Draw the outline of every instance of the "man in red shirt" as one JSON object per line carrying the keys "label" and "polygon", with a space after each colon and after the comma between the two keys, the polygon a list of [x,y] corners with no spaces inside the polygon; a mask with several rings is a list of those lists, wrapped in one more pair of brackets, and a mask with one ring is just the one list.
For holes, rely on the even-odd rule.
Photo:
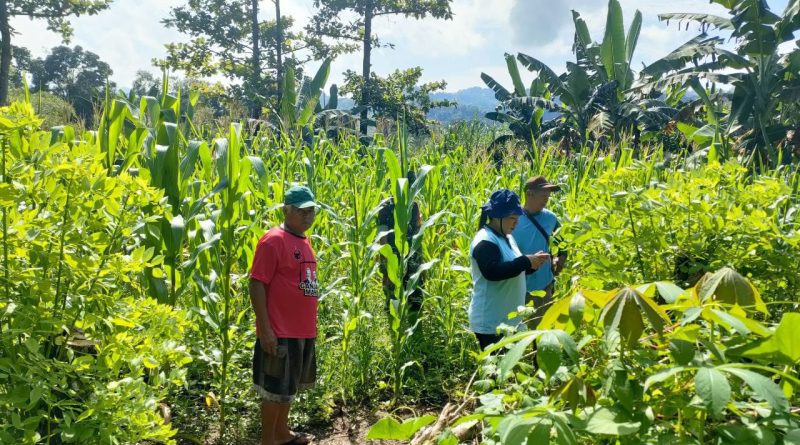
{"label": "man in red shirt", "polygon": [[294,186],[286,192],[283,205],[284,221],[281,226],[272,228],[258,242],[250,272],[249,291],[256,318],[257,338],[253,361],[254,387],[261,397],[262,445],[305,444],[310,442],[310,436],[291,432],[288,426],[288,412],[297,391],[313,386],[316,378],[315,347],[318,291],[314,253],[305,234],[314,222],[317,208],[312,192],[306,187]]}

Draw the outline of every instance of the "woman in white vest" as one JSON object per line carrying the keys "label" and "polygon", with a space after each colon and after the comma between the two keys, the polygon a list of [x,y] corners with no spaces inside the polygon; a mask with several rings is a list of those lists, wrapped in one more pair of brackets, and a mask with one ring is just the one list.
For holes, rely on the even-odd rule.
{"label": "woman in white vest", "polygon": [[469,312],[470,328],[475,334],[482,349],[500,340],[501,336],[497,332],[497,328],[504,323],[512,326],[523,327],[518,317],[509,320],[508,314],[518,310],[518,306],[524,306],[527,293],[525,275],[536,270],[549,259],[549,255],[545,253],[522,255],[511,234],[514,229],[523,210],[518,195],[506,188],[493,193],[488,202],[481,207],[480,229],[474,237],[470,247],[471,271],[473,283],[473,291]]}

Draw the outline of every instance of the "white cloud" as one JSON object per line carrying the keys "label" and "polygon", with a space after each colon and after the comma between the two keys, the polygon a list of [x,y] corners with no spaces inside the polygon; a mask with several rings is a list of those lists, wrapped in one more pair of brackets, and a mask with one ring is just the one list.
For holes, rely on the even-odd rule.
{"label": "white cloud", "polygon": [[[165,28],[159,21],[168,15],[169,7],[183,3],[177,0],[119,0],[111,4],[110,8],[94,16],[83,16],[70,20],[75,31],[70,46],[79,45],[86,49],[99,55],[101,59],[110,65],[114,73],[112,79],[120,85],[127,86],[131,84],[138,69],[153,70],[150,62],[152,58],[160,58],[166,55],[164,44],[182,38],[176,31]],[[46,30],[46,23],[41,20],[32,21],[25,17],[15,17],[11,22],[18,33],[11,39],[15,45],[28,47],[35,56],[44,56],[50,48],[62,44],[60,36]]]}
{"label": "white cloud", "polygon": [[[481,85],[480,72],[486,72],[507,83],[507,72],[502,54],[522,52],[542,60],[558,72],[563,72],[566,61],[575,59],[571,49],[574,30],[570,10],[576,9],[586,21],[593,39],[600,42],[605,24],[607,0],[453,0],[454,20],[446,21],[429,18],[421,20],[399,17],[379,18],[375,24],[375,32],[385,41],[395,43],[395,49],[377,49],[373,55],[373,69],[382,76],[396,69],[420,65],[424,70],[423,81],[446,79],[449,91]],[[71,43],[96,53],[113,68],[113,81],[124,86],[130,85],[138,69],[153,70],[150,59],[165,57],[164,43],[186,40],[184,36],[163,26],[161,20],[167,16],[171,7],[184,4],[187,0],[116,0],[109,9],[95,16],[72,19],[76,35]],[[644,20],[635,58],[635,66],[653,62],[696,34],[696,25],[685,31],[658,21],[658,13],[675,12],[726,13],[720,5],[697,0],[620,0],[627,27],[636,8],[642,11]],[[30,49],[35,56],[43,56],[48,49],[61,43],[59,35],[48,31],[43,20],[31,21],[26,18],[14,18],[11,23],[17,30],[13,43]],[[283,15],[292,15],[298,28],[302,28],[314,12],[313,0],[284,0],[281,5]],[[347,69],[361,71],[361,52],[340,57],[332,65],[330,82],[341,83],[341,72]],[[274,14],[274,4],[268,0],[260,0],[261,16],[270,19]],[[768,0],[775,13],[783,11],[787,0]]]}
{"label": "white cloud", "polygon": [[532,45],[547,44],[560,37],[564,32],[573,28],[571,10],[579,4],[579,0],[567,0],[556,3],[551,0],[515,0],[509,16],[510,22],[513,32],[513,40],[515,44]]}

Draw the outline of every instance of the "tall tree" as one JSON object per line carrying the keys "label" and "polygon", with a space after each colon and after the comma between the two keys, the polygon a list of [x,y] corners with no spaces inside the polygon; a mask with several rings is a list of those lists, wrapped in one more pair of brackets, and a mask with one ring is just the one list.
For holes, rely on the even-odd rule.
{"label": "tall tree", "polygon": [[0,105],[6,105],[8,101],[8,93],[9,75],[12,58],[12,50],[11,37],[15,31],[10,24],[10,18],[18,16],[27,16],[32,19],[45,19],[48,23],[48,29],[60,33],[64,41],[68,43],[73,31],[67,19],[71,16],[90,15],[95,14],[109,7],[113,0],[0,0]]}
{"label": "tall tree", "polygon": [[45,59],[35,59],[31,62],[33,78],[31,86],[35,90],[48,91],[63,98],[72,104],[77,114],[86,124],[90,124],[94,114],[94,107],[106,85],[107,80],[112,73],[110,66],[101,60],[97,54],[84,50],[80,45],[73,48],[65,46],[59,46],[52,49]]}
{"label": "tall tree", "polygon": [[191,38],[188,42],[167,44],[168,55],[165,64],[171,68],[184,70],[189,77],[204,77],[222,75],[232,80],[241,82],[244,93],[250,102],[251,116],[258,119],[262,106],[275,104],[280,88],[277,81],[281,74],[285,56],[289,56],[293,64],[300,67],[308,61],[320,59],[340,53],[345,45],[328,46],[319,38],[292,31],[293,19],[287,16],[280,17],[279,0],[275,0],[277,17],[274,21],[260,18],[259,4],[258,0],[192,0],[181,6],[172,8],[169,17],[162,21],[169,27],[174,28]]}
{"label": "tall tree", "polygon": [[[314,0],[314,5],[319,9],[306,29],[315,34],[325,36],[338,40],[361,42],[363,50],[362,71],[361,75],[363,80],[361,96],[362,102],[369,107],[372,103],[370,95],[371,52],[372,48],[382,46],[377,36],[373,34],[373,23],[376,18],[389,15],[399,15],[410,18],[421,19],[429,16],[441,19],[452,19],[451,0]],[[360,132],[366,135],[368,110],[364,109],[361,114]],[[353,13],[357,17],[351,20]]]}
{"label": "tall tree", "polygon": [[141,70],[137,71],[130,91],[134,97],[149,96],[157,96],[161,90],[163,82],[163,79],[158,77],[147,71]]}
{"label": "tall tree", "polygon": [[[368,90],[374,116],[392,119],[403,119],[408,129],[414,134],[427,134],[429,130],[428,112],[434,108],[452,106],[456,104],[447,100],[435,100],[431,98],[431,94],[443,90],[446,86],[445,80],[419,84],[423,72],[421,67],[414,67],[403,70],[396,70],[384,78],[371,73]],[[356,104],[360,106],[364,104],[362,96],[364,91],[363,78],[354,71],[349,70],[344,73],[345,83],[341,91],[346,94],[351,94]]]}
{"label": "tall tree", "polygon": [[[282,49],[284,37],[283,34],[283,24],[281,18],[282,18],[280,6],[280,0],[273,0],[275,7],[276,30],[274,44],[276,56],[276,82],[278,85],[282,85],[283,66],[283,60]],[[280,102],[279,98],[278,102]]]}

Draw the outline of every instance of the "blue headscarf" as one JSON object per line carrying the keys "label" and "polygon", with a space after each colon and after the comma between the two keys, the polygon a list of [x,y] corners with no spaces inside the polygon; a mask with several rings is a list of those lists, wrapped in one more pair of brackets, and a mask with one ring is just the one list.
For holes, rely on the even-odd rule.
{"label": "blue headscarf", "polygon": [[479,228],[486,224],[489,218],[502,218],[514,215],[523,215],[523,210],[519,196],[511,190],[506,189],[502,189],[491,194],[490,198],[481,208],[481,214],[479,224]]}

